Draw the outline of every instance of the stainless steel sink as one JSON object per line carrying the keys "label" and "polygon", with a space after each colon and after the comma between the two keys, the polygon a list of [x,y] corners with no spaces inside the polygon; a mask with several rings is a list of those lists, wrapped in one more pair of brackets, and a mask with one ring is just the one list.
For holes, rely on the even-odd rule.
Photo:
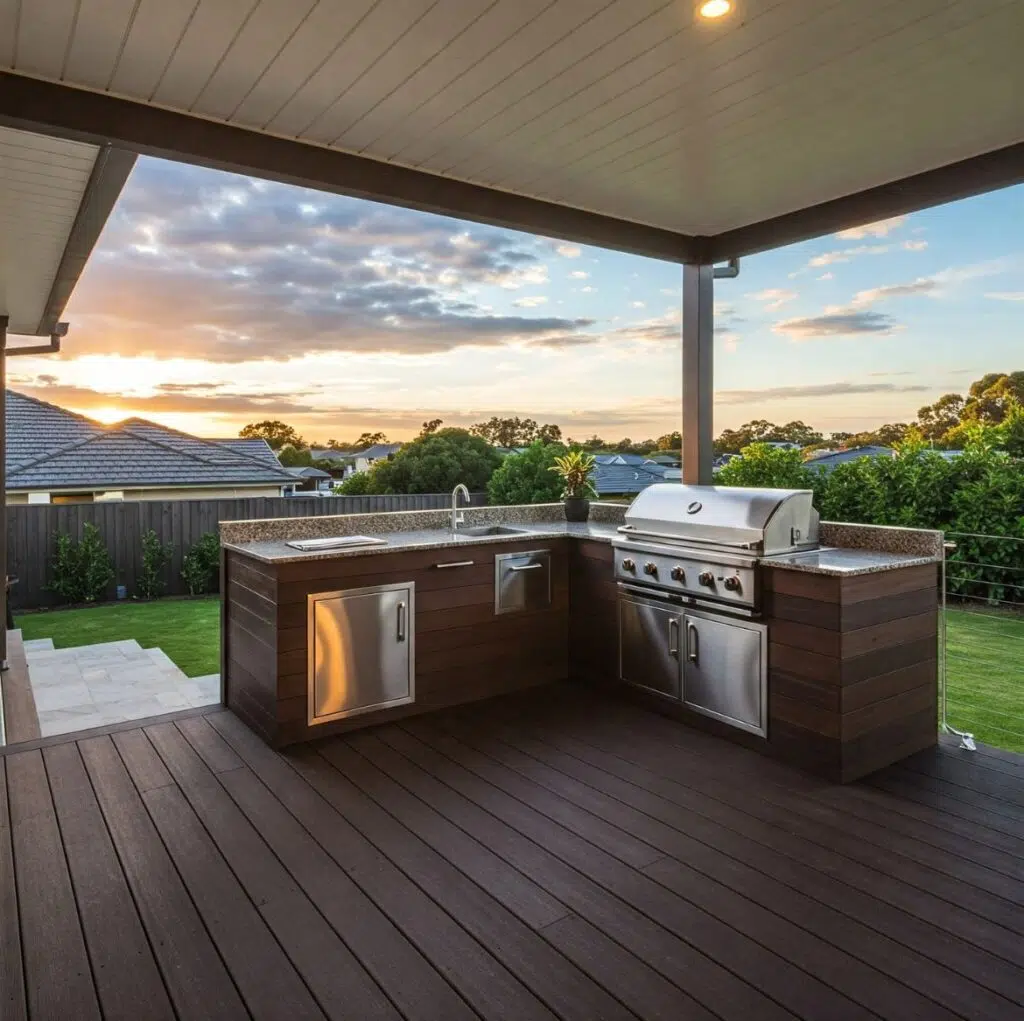
{"label": "stainless steel sink", "polygon": [[457,529],[455,534],[470,537],[494,536],[505,535],[518,535],[529,534],[527,530],[504,525],[497,524],[495,525],[483,525]]}

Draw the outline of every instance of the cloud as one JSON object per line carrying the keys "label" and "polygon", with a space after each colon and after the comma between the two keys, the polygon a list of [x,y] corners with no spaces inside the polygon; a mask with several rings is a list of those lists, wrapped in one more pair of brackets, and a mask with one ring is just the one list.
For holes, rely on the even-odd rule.
{"label": "cloud", "polygon": [[922,295],[935,295],[940,289],[940,283],[935,278],[919,278],[915,281],[899,284],[885,285],[857,292],[852,301],[852,305],[860,307],[889,298],[904,297]]}
{"label": "cloud", "polygon": [[569,272],[569,277],[575,279],[585,279],[589,278],[589,273],[585,271],[579,270]]}
{"label": "cloud", "polygon": [[569,244],[560,244],[555,249],[558,254],[566,258],[577,258],[581,256],[582,252],[581,248],[575,245]]}
{"label": "cloud", "polygon": [[902,243],[902,248],[909,251],[924,251],[928,246],[928,242],[924,240],[907,240]]}
{"label": "cloud", "polygon": [[776,288],[770,288],[748,295],[756,300],[763,302],[766,309],[776,309],[798,298],[798,292],[791,290]]}
{"label": "cloud", "polygon": [[438,216],[144,157],[138,163],[68,308],[73,329],[65,357],[126,351],[165,359],[181,357],[220,362],[296,358],[314,352],[395,352],[414,355],[470,346],[493,347],[588,331],[593,319],[494,314],[478,295],[482,288],[521,289],[547,283],[550,241]]}
{"label": "cloud", "polygon": [[928,392],[930,388],[922,384],[900,386],[896,384],[835,382],[831,383],[783,386],[760,389],[741,389],[717,391],[715,395],[716,403],[727,404],[742,404],[760,401],[770,401],[850,395],[909,393]]}
{"label": "cloud", "polygon": [[826,272],[815,278],[820,281],[825,281],[834,279],[834,274],[831,272]]}
{"label": "cloud", "polygon": [[630,305],[634,308],[642,309],[646,307],[645,302],[641,301],[633,301]]}
{"label": "cloud", "polygon": [[818,268],[837,263],[850,262],[853,258],[864,255],[879,255],[887,253],[890,249],[890,245],[862,245],[849,248],[827,252],[811,258],[807,264],[808,267]]}
{"label": "cloud", "polygon": [[902,226],[907,220],[906,214],[836,232],[835,237],[845,240],[857,240],[869,237],[885,237],[892,231]]}
{"label": "cloud", "polygon": [[896,332],[900,327],[893,318],[880,312],[843,308],[825,311],[822,315],[785,320],[773,325],[773,332],[789,336],[793,341],[803,341],[829,337],[868,335],[886,336]]}
{"label": "cloud", "polygon": [[592,286],[585,286],[580,289],[580,293],[592,293],[596,292],[596,288]]}
{"label": "cloud", "polygon": [[530,308],[545,304],[549,299],[545,296],[527,296],[514,301],[513,306],[520,307]]}
{"label": "cloud", "polygon": [[1015,292],[990,292],[985,294],[985,297],[992,300],[1013,302],[1024,301],[1024,291],[1019,291]]}

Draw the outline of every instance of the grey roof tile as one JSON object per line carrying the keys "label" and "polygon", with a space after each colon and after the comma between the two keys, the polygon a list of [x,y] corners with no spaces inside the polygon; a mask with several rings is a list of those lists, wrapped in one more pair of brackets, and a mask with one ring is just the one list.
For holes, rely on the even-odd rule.
{"label": "grey roof tile", "polygon": [[111,489],[155,486],[248,485],[280,485],[292,481],[292,477],[277,463],[216,441],[205,440],[141,419],[133,419],[108,427],[59,407],[7,390],[8,416],[7,489],[26,490],[94,487]]}

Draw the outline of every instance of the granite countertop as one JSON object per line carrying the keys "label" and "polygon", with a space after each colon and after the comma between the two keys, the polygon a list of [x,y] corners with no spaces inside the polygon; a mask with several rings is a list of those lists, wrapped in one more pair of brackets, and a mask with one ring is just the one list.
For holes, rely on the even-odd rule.
{"label": "granite countertop", "polygon": [[561,538],[568,536],[609,543],[618,535],[617,524],[591,521],[584,523],[554,521],[550,522],[517,523],[513,526],[521,533],[483,536],[453,535],[449,529],[426,529],[385,533],[368,531],[364,534],[387,539],[386,545],[356,547],[346,550],[327,550],[304,552],[287,545],[286,540],[268,540],[240,543],[224,542],[224,547],[266,563],[276,564],[359,556],[369,556],[423,549],[449,549],[481,545]]}
{"label": "granite countertop", "polygon": [[762,564],[769,568],[845,577],[881,572],[939,562],[940,557],[933,555],[917,555],[856,548],[823,547],[815,551],[785,555],[763,560]]}

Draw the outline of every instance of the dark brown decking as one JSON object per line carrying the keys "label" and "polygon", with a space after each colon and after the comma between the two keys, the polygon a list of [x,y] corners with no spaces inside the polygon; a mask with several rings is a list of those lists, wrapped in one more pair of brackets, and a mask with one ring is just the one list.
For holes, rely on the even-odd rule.
{"label": "dark brown decking", "polygon": [[16,751],[0,756],[0,1017],[42,1019],[432,1019],[722,1019],[726,1021],[1009,1018],[1024,1017],[1024,758],[982,750],[970,756],[945,745],[856,785],[833,787],[741,748],[625,704],[565,686],[387,725],[279,754],[269,749],[228,712],[219,711]]}

